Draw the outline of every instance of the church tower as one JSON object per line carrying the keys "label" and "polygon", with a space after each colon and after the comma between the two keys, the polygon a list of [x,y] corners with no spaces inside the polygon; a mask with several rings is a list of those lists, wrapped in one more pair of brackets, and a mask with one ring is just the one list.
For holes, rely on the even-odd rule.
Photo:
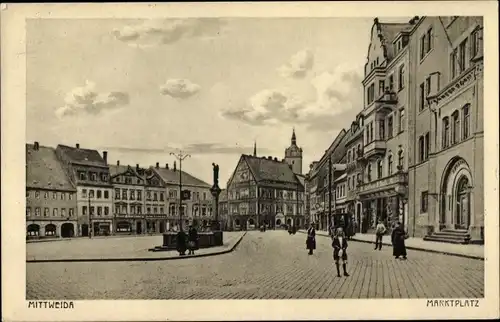
{"label": "church tower", "polygon": [[298,147],[297,144],[296,135],[294,129],[293,130],[293,131],[291,139],[291,144],[285,151],[285,162],[287,162],[290,166],[291,164],[292,171],[296,174],[302,174],[302,152],[303,152],[302,148]]}

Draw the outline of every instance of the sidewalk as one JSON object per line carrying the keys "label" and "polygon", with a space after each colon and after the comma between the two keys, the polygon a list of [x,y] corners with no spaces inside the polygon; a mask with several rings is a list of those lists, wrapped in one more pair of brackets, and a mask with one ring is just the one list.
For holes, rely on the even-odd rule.
{"label": "sidewalk", "polygon": [[150,252],[149,249],[162,244],[162,236],[144,236],[144,238],[135,239],[124,236],[121,240],[113,237],[111,241],[104,238],[86,239],[77,238],[71,239],[64,243],[52,243],[45,245],[37,243],[26,244],[26,263],[63,262],[98,262],[121,261],[152,261],[185,259],[225,254],[233,251],[247,232],[224,232],[224,242],[223,246],[200,249],[196,251],[194,255],[179,256],[178,252],[174,250],[161,252]]}
{"label": "sidewalk", "polygon": [[[464,245],[444,243],[429,241],[425,241],[421,238],[411,237],[405,240],[406,249],[413,250],[424,251],[437,253],[474,259],[484,260],[484,246],[480,245]],[[375,235],[371,234],[367,234],[355,233],[357,234],[351,238],[354,241],[375,244]],[[384,235],[383,240],[383,245],[392,246],[389,235]],[[327,231],[316,231],[316,235],[329,237]],[[308,233],[304,230],[301,230],[302,233]]]}

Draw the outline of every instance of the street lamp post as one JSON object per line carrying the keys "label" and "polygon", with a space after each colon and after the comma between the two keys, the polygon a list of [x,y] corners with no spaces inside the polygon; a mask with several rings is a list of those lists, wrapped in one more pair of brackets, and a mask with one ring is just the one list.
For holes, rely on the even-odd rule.
{"label": "street lamp post", "polygon": [[169,154],[172,155],[176,157],[179,161],[179,222],[180,220],[179,227],[180,231],[183,231],[182,214],[182,202],[183,198],[182,193],[182,162],[185,158],[190,157],[192,157],[188,154],[183,154],[181,150],[178,154],[172,153]]}

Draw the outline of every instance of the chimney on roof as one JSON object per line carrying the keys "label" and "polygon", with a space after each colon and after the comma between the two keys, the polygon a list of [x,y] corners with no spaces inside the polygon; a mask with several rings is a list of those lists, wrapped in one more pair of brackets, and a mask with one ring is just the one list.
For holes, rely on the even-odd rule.
{"label": "chimney on roof", "polygon": [[165,165],[166,170],[167,169],[169,169],[169,164],[167,162]]}
{"label": "chimney on roof", "polygon": [[120,164],[120,160],[117,160],[117,166],[121,165]]}
{"label": "chimney on roof", "polygon": [[174,161],[173,171],[176,171],[176,161]]}
{"label": "chimney on roof", "polygon": [[277,157],[274,157],[274,161],[278,161]]}
{"label": "chimney on roof", "polygon": [[268,159],[271,160],[272,160],[272,156],[268,156]]}
{"label": "chimney on roof", "polygon": [[107,151],[103,151],[103,158],[106,165],[107,165],[107,154],[108,152]]}
{"label": "chimney on roof", "polygon": [[76,148],[79,149],[80,147],[79,143],[76,143]]}
{"label": "chimney on roof", "polygon": [[39,150],[39,142],[35,141],[34,144],[34,150]]}
{"label": "chimney on roof", "polygon": [[136,170],[139,170],[139,164],[136,164]]}
{"label": "chimney on roof", "polygon": [[156,167],[158,170],[159,166],[159,162],[156,162]]}

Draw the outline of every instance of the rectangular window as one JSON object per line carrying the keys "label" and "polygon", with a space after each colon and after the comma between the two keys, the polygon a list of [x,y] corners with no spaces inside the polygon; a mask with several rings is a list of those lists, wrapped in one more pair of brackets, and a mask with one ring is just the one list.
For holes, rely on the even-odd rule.
{"label": "rectangular window", "polygon": [[130,190],[130,200],[135,200],[135,190]]}
{"label": "rectangular window", "polygon": [[142,193],[139,189],[137,192],[137,200],[140,201],[142,200]]}
{"label": "rectangular window", "polygon": [[442,141],[442,145],[443,149],[448,147],[449,143],[449,139],[450,127],[449,119],[448,117],[444,117],[442,122],[443,132]]}
{"label": "rectangular window", "polygon": [[385,120],[379,120],[379,138],[380,140],[384,140],[385,138]]}
{"label": "rectangular window", "polygon": [[90,189],[92,190],[89,190],[89,196],[90,198],[94,198],[94,190]]}
{"label": "rectangular window", "polygon": [[419,89],[419,111],[423,111],[425,107],[425,83],[421,83]]}
{"label": "rectangular window", "polygon": [[40,207],[36,207],[35,210],[35,216],[40,216],[41,214],[41,208]]}
{"label": "rectangular window", "polygon": [[78,172],[79,180],[84,180],[88,179],[85,177],[87,177],[85,172],[81,171]]}
{"label": "rectangular window", "polygon": [[106,206],[104,208],[104,215],[107,216],[109,215],[109,208],[110,207]]}
{"label": "rectangular window", "polygon": [[430,76],[426,78],[426,83],[425,87],[426,89],[426,96],[429,96],[431,91],[431,78]]}
{"label": "rectangular window", "polygon": [[404,131],[405,127],[405,110],[404,108],[400,108],[399,111],[399,132],[400,132]]}
{"label": "rectangular window", "polygon": [[425,43],[426,42],[425,35],[423,36],[421,36],[420,41],[420,59],[421,61],[424,57],[426,52],[426,48]]}
{"label": "rectangular window", "polygon": [[142,207],[141,206],[137,206],[137,214],[141,214],[142,212]]}
{"label": "rectangular window", "polygon": [[430,28],[429,28],[426,35],[427,37],[426,41],[427,45],[427,53],[431,51],[433,47],[433,31],[432,27]]}
{"label": "rectangular window", "polygon": [[44,209],[44,215],[45,217],[49,216],[49,209],[50,208],[46,207]]}
{"label": "rectangular window", "polygon": [[53,216],[56,217],[58,216],[58,210],[59,209],[55,208],[53,210]]}
{"label": "rectangular window", "polygon": [[389,84],[388,86],[390,91],[392,92],[394,89],[394,77],[392,73],[389,77]]}
{"label": "rectangular window", "polygon": [[[160,194],[160,201],[164,201],[164,194],[162,191]],[[194,199],[194,195],[193,193],[193,197]]]}
{"label": "rectangular window", "polygon": [[82,189],[82,194],[81,192],[82,198],[87,198],[87,189]]}
{"label": "rectangular window", "polygon": [[470,110],[469,105],[466,105],[463,109],[463,139],[467,139],[469,136],[469,130],[470,114]]}
{"label": "rectangular window", "polygon": [[95,172],[92,172],[90,173],[91,181],[97,181],[97,174]]}
{"label": "rectangular window", "polygon": [[398,90],[402,90],[404,88],[405,82],[405,65],[401,65],[399,69],[398,86]]}
{"label": "rectangular window", "polygon": [[457,49],[454,49],[450,56],[451,79],[454,79],[457,75]]}
{"label": "rectangular window", "polygon": [[426,161],[429,157],[430,149],[430,134],[429,132],[425,134],[425,140],[424,138],[425,144],[425,146],[424,155]]}
{"label": "rectangular window", "polygon": [[156,207],[153,208],[153,213],[156,214],[158,213],[158,208]]}
{"label": "rectangular window", "polygon": [[50,193],[46,192],[44,194],[44,199],[48,199],[49,198],[49,194]]}
{"label": "rectangular window", "polygon": [[116,200],[120,200],[120,189],[115,189],[115,198]]}
{"label": "rectangular window", "polygon": [[26,215],[27,217],[31,216],[31,208],[30,207],[26,207]]}
{"label": "rectangular window", "polygon": [[109,193],[106,189],[104,192],[104,199],[109,199]]}
{"label": "rectangular window", "polygon": [[421,200],[420,209],[420,213],[427,213],[428,209],[428,193],[429,192],[425,191],[421,193]]}
{"label": "rectangular window", "polygon": [[460,122],[459,115],[458,111],[455,111],[452,116],[453,118],[453,127],[452,136],[453,144],[455,144],[459,142],[460,136]]}
{"label": "rectangular window", "polygon": [[60,198],[61,200],[65,200],[65,193],[63,192],[60,193]]}
{"label": "rectangular window", "polygon": [[102,197],[102,191],[101,190],[97,190],[97,199],[101,199]]}
{"label": "rectangular window", "polygon": [[127,207],[128,206],[124,205],[121,207],[122,209],[121,213],[123,214],[127,214]]}
{"label": "rectangular window", "polygon": [[387,128],[388,134],[388,139],[392,138],[393,136],[393,117],[392,115],[388,117],[388,130]]}
{"label": "rectangular window", "polygon": [[74,209],[72,208],[70,208],[69,211],[69,217],[73,217],[74,213]]}
{"label": "rectangular window", "polygon": [[461,73],[465,70],[467,66],[466,61],[466,53],[467,39],[460,43],[459,48],[458,57],[459,63],[458,68],[459,66],[459,73]]}
{"label": "rectangular window", "polygon": [[419,161],[422,162],[425,160],[425,150],[424,152],[425,146],[424,138],[425,137],[421,136],[419,138]]}
{"label": "rectangular window", "polygon": [[153,195],[153,200],[156,201],[158,200],[158,197],[156,191]]}
{"label": "rectangular window", "polygon": [[383,80],[379,80],[379,96],[383,95],[385,91],[385,81]]}
{"label": "rectangular window", "polygon": [[53,192],[53,199],[56,200],[57,198],[57,192]]}
{"label": "rectangular window", "polygon": [[87,206],[83,206],[82,209],[82,215],[87,215]]}
{"label": "rectangular window", "polygon": [[476,30],[471,34],[470,53],[470,59],[476,58],[474,57],[477,56],[480,50],[481,45],[480,43],[481,41],[480,30]]}
{"label": "rectangular window", "polygon": [[38,199],[40,198],[40,192],[39,191],[35,191],[35,198]]}
{"label": "rectangular window", "polygon": [[160,214],[164,214],[164,209],[165,208],[161,207],[158,209],[160,210]]}
{"label": "rectangular window", "polygon": [[92,217],[95,213],[95,208],[96,207],[92,206],[90,208],[90,215],[92,215]]}
{"label": "rectangular window", "polygon": [[127,200],[127,189],[122,189],[122,200]]}
{"label": "rectangular window", "polygon": [[98,216],[102,216],[102,208],[103,207],[99,206],[97,208],[97,214]]}
{"label": "rectangular window", "polygon": [[68,194],[68,199],[71,200],[73,199],[73,194],[71,193]]}

